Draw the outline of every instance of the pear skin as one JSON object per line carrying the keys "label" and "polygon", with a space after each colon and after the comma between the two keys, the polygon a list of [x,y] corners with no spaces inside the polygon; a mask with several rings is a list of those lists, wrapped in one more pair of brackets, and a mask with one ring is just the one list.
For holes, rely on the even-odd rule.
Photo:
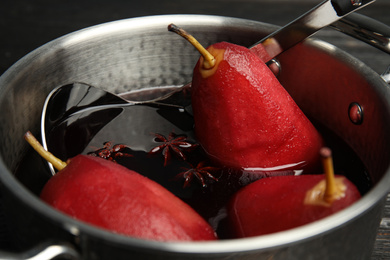
{"label": "pear skin", "polygon": [[321,191],[321,186],[325,180],[324,174],[318,175],[278,176],[261,179],[245,187],[236,193],[230,201],[228,208],[228,215],[229,227],[232,237],[239,238],[263,235],[290,229],[318,220],[335,213],[349,206],[361,198],[361,196],[355,185],[343,176],[335,175],[336,182],[342,184],[343,195],[335,199],[331,202],[314,198],[319,192],[311,192],[315,189]]}
{"label": "pear skin", "polygon": [[51,178],[42,190],[41,199],[61,211],[77,219],[113,232],[143,239],[163,241],[174,241],[215,240],[216,236],[214,231],[208,223],[197,213],[193,209],[160,185],[149,179],[116,163],[101,158],[85,155],[79,155],[70,160],[66,167]]}
{"label": "pear skin", "polygon": [[192,84],[192,103],[195,125],[195,132],[199,142],[208,154],[222,165],[238,168],[262,168],[277,167],[294,164],[317,165],[320,160],[317,152],[323,145],[322,137],[267,66],[258,56],[247,48],[229,43],[223,42],[212,45],[207,50],[216,58],[216,64],[211,70],[203,67],[203,57],[200,58],[194,69]]}

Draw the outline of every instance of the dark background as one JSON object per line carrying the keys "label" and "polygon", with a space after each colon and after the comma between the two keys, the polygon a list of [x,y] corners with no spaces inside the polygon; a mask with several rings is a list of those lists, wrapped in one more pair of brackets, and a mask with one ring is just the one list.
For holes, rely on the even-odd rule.
{"label": "dark background", "polygon": [[[245,18],[280,25],[284,25],[321,2],[321,0],[190,0],[140,0],[136,1],[114,0],[77,0],[0,0],[0,75],[18,60],[36,48],[50,41],[68,33],[87,27],[102,23],[120,19],[150,15],[173,14],[209,14]],[[390,63],[390,55],[378,50],[373,47],[344,35],[332,29],[324,29],[315,36],[329,42],[346,51],[364,62],[378,73],[382,73]],[[380,226],[372,259],[390,259],[390,196],[385,209],[385,214]],[[376,19],[390,26],[390,0],[376,0],[378,1],[358,12]]]}

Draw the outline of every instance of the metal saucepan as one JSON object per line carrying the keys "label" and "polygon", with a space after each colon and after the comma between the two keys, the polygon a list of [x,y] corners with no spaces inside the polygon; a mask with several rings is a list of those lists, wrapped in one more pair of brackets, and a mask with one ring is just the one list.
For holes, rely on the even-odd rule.
{"label": "metal saucepan", "polygon": [[[191,15],[168,15],[122,20],[92,27],[64,36],[45,45],[24,57],[0,77],[0,194],[11,236],[20,251],[26,251],[25,258],[37,251],[27,251],[39,244],[48,254],[81,259],[297,259],[366,259],[370,257],[390,181],[390,90],[384,79],[360,61],[325,42],[317,40],[308,40],[278,57],[283,67],[279,79],[308,116],[317,120],[345,141],[359,157],[368,170],[372,186],[360,201],[345,210],[314,223],[287,231],[259,237],[211,242],[183,243],[166,243],[141,240],[114,234],[77,221],[57,211],[40,201],[38,195],[41,188],[49,177],[46,164],[32,152],[23,139],[24,131],[31,130],[39,137],[40,116],[45,98],[51,90],[58,86],[77,81],[84,82],[115,93],[121,93],[153,86],[181,85],[190,81],[193,67],[199,55],[188,43],[168,32],[165,27],[170,23],[176,23],[196,36],[205,46],[222,40],[249,46],[277,28],[271,25],[253,21],[226,17]],[[21,256],[8,253],[9,259]]]}

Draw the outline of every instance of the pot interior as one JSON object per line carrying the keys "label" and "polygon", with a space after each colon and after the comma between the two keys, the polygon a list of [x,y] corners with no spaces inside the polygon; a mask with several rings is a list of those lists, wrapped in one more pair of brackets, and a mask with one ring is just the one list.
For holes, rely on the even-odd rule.
{"label": "pot interior", "polygon": [[[167,31],[167,25],[173,22],[189,31],[205,46],[221,41],[226,41],[249,46],[277,28],[271,25],[245,20],[229,18],[204,16],[181,16],[177,15],[124,20],[93,27],[63,37],[47,44],[29,54],[8,70],[0,79],[0,150],[2,162],[1,179],[5,186],[10,184],[38,195],[41,188],[50,176],[43,161],[34,155],[22,137],[28,129],[39,137],[41,111],[45,98],[51,90],[58,86],[78,81],[87,83],[114,93],[121,93],[144,88],[179,85],[190,82],[194,65],[199,56],[196,50],[180,37]],[[278,57],[283,68],[278,78],[305,113],[318,124],[329,130],[351,150],[360,160],[357,165],[366,169],[363,175],[356,177],[352,176],[367,196],[373,196],[370,201],[380,200],[386,192],[385,188],[379,184],[385,178],[388,183],[390,152],[390,123],[389,88],[380,77],[366,66],[349,55],[322,41],[309,40]],[[354,116],[353,104],[357,104],[363,110],[363,121],[355,123],[349,118]],[[36,206],[37,201],[29,201],[30,197],[22,199]],[[381,190],[374,193],[368,192],[376,189]]]}

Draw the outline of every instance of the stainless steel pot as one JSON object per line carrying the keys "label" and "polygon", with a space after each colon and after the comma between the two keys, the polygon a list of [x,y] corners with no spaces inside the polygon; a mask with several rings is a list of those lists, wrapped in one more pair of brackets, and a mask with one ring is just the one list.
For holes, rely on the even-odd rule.
{"label": "stainless steel pot", "polygon": [[[390,89],[385,80],[360,61],[325,42],[311,39],[278,57],[283,67],[279,79],[306,113],[331,129],[349,144],[366,166],[374,185],[357,203],[338,213],[314,223],[288,231],[259,237],[213,242],[181,243],[165,243],[139,240],[114,234],[79,222],[53,209],[39,200],[37,193],[47,178],[38,159],[32,158],[37,167],[27,167],[19,177],[14,175],[23,157],[30,151],[22,136],[26,130],[32,130],[38,137],[40,116],[45,97],[55,87],[76,81],[86,82],[95,86],[117,93],[154,86],[180,85],[190,81],[193,67],[199,56],[192,47],[180,38],[168,32],[166,28],[168,24],[174,22],[192,33],[205,45],[224,40],[249,46],[277,28],[271,25],[253,21],[225,17],[190,15],[174,15],[136,18],[108,23],[76,32],[53,41],[27,55],[0,77],[0,150],[1,154],[0,173],[0,194],[12,234],[19,247],[23,251],[38,245],[47,249],[41,254],[81,259],[330,259],[368,259],[370,255],[383,208],[384,198],[388,191],[390,182]],[[28,257],[37,253],[36,248],[23,255],[6,254],[7,258]],[[354,113],[351,108],[362,108],[362,113]]]}

